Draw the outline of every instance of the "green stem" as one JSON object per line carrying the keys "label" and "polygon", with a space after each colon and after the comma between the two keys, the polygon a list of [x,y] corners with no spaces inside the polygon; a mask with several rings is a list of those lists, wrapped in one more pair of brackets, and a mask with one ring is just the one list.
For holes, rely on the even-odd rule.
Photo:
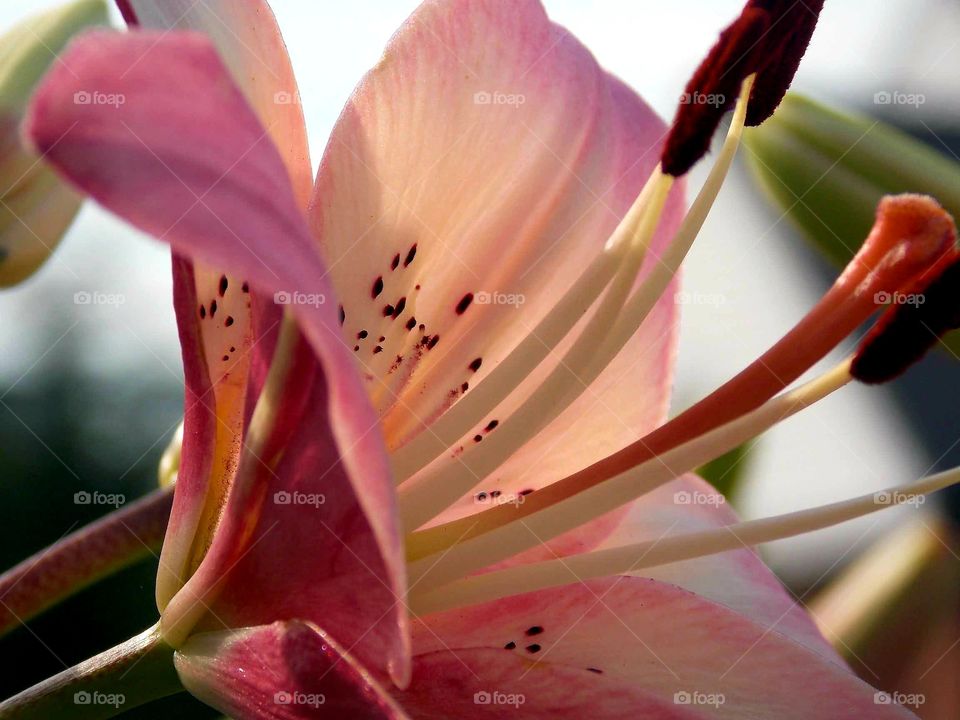
{"label": "green stem", "polygon": [[38,614],[95,582],[160,551],[169,515],[173,496],[172,487],[158,490],[130,505],[112,513],[20,563],[0,576],[0,637]]}
{"label": "green stem", "polygon": [[183,691],[173,663],[174,650],[163,641],[157,624],[143,633],[32,687],[0,704],[0,720],[52,720],[56,718],[69,718],[73,720],[95,720],[112,717],[150,701]]}

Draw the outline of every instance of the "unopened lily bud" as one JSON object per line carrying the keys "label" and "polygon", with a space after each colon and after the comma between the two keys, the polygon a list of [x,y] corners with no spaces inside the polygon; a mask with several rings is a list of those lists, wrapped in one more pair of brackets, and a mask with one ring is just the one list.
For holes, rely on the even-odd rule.
{"label": "unopened lily bud", "polygon": [[[74,218],[80,206],[81,197],[55,176],[36,155],[27,149],[20,138],[20,121],[33,89],[70,39],[83,28],[107,23],[107,11],[103,0],[78,0],[25,20],[0,38],[0,287],[14,285],[32,274],[51,253]],[[92,98],[96,89],[91,88],[88,94]],[[79,103],[85,98],[74,98]]]}

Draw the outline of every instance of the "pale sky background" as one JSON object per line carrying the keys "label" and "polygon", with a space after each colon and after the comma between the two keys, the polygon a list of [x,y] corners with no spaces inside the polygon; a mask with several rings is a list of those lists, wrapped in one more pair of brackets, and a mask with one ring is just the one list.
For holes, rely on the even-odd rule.
{"label": "pale sky background", "polygon": [[[163,373],[179,376],[180,361],[169,298],[170,286],[167,248],[136,234],[89,203],[52,262],[24,287],[0,295],[0,388],[43,370],[49,344],[33,330],[37,323],[53,323],[59,307],[73,310],[72,293],[83,290],[123,293],[128,301],[121,307],[89,308],[77,326],[64,325],[94,373],[136,364],[142,374]],[[775,214],[756,202],[756,191],[741,170],[725,188],[686,267],[686,288],[692,292],[723,295],[724,305],[685,307],[676,397],[680,406],[689,404],[746,365],[801,317],[823,290],[822,281],[798,270],[799,240]],[[927,97],[923,117],[943,117],[960,107],[956,69],[960,64],[960,3],[943,0],[829,0],[795,87],[820,98],[869,112],[876,90],[923,92]],[[927,463],[885,391],[852,387],[764,436],[753,454],[751,482],[740,511],[750,517],[797,509],[904,482],[927,471]],[[686,80],[719,31],[739,12],[741,0],[544,0],[549,14],[579,37],[605,66],[638,90],[667,119]],[[348,3],[311,0],[275,0],[274,5],[297,71],[315,162],[344,101],[364,71],[375,63],[387,39],[415,6],[415,0],[352,0]],[[822,566],[842,556],[867,530],[874,532],[894,518],[892,514],[880,519],[872,518],[813,536],[768,546],[767,555],[776,563],[808,559]],[[54,3],[46,0],[19,0],[0,4],[0,27]]]}

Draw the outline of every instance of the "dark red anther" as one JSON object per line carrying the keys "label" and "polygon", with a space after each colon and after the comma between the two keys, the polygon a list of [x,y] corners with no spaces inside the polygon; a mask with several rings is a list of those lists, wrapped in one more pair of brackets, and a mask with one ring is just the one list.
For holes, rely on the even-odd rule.
{"label": "dark red anther", "polygon": [[708,151],[711,140],[722,117],[733,105],[743,80],[751,74],[757,74],[746,119],[746,125],[758,125],[768,118],[779,104],[791,83],[817,23],[824,0],[749,0],[738,19],[726,28],[687,84],[661,158],[664,173],[678,177],[683,175]]}
{"label": "dark red anther", "polygon": [[924,356],[946,332],[960,328],[960,253],[954,251],[943,258],[926,276],[909,289],[885,299],[894,302],[860,345],[851,366],[851,373],[856,379],[869,384],[883,383],[895,378]]}
{"label": "dark red anther", "polygon": [[129,0],[116,0],[117,6],[124,20],[128,25],[133,26],[138,25],[136,14],[131,5]]}

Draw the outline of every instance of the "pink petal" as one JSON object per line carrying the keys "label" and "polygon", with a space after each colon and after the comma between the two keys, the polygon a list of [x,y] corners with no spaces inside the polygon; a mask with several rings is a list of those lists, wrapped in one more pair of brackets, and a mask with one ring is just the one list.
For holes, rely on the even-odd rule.
{"label": "pink petal", "polygon": [[205,361],[199,324],[192,320],[198,305],[193,266],[186,258],[173,255],[173,295],[175,312],[177,316],[185,385],[183,442],[173,505],[161,554],[156,591],[158,608],[163,611],[171,599],[187,580],[190,573],[190,552],[197,533],[210,482],[217,431],[217,417],[216,400]]}
{"label": "pink petal", "polygon": [[[710,718],[884,719],[914,717],[902,707],[874,703],[875,690],[847,670],[777,632],[724,606],[669,584],[641,578],[620,578],[568,586],[432,616],[414,625],[414,672],[410,690],[397,696],[413,718],[439,718],[438,707],[450,717],[479,718],[471,694],[480,690],[526,694],[526,705],[537,708],[533,718],[583,718],[664,717],[683,717],[688,709]],[[587,709],[577,703],[583,695],[597,700]],[[696,694],[699,701],[688,705],[681,701]],[[655,702],[661,703],[662,710],[648,709]],[[636,701],[636,710],[626,711]]]}
{"label": "pink petal", "polygon": [[[278,306],[239,280],[203,266],[197,266],[182,257],[175,257],[173,265],[175,310],[180,336],[186,389],[183,443],[175,506],[161,557],[157,586],[158,606],[161,612],[194,571],[217,526],[227,493],[234,479],[246,425],[266,373],[262,366],[268,364],[274,347],[262,334],[275,329],[280,320]],[[254,322],[256,313],[270,312],[270,317]]]}
{"label": "pink petal", "polygon": [[[658,426],[666,419],[672,385],[678,325],[677,307],[673,300],[678,284],[674,283],[661,299],[643,325],[601,375],[560,416],[523,447],[472,493],[436,521],[443,522],[474,513],[486,506],[483,501],[496,491],[499,501],[542,488],[616,452]],[[655,161],[644,156],[645,151],[659,140],[659,134],[638,134],[637,129],[660,124],[636,95],[618,80],[607,78],[618,108],[615,138],[622,147],[613,155],[617,161],[612,177],[618,179],[606,204],[620,213],[630,206]],[[623,513],[612,513],[582,531],[570,533],[539,550],[546,555],[584,551],[597,543],[619,520]],[[664,215],[654,249],[658,251],[678,226],[683,213],[679,191]],[[531,388],[553,370],[564,350],[573,344],[570,336],[530,378],[525,387]],[[526,398],[522,390],[517,398],[506,400],[491,416],[494,421],[508,416]],[[608,227],[593,238],[595,251],[604,240]],[[564,278],[559,278],[551,294],[564,287]],[[568,271],[573,274],[578,268],[569,266]]]}
{"label": "pink petal", "polygon": [[[390,445],[401,443],[476,383],[528,332],[600,248],[656,163],[658,143],[664,127],[649,108],[601,70],[587,50],[563,29],[551,24],[537,1],[462,3],[434,0],[424,3],[393,38],[380,64],[363,79],[335,128],[320,169],[311,216],[346,311],[346,335],[369,374]],[[635,375],[639,417],[662,408],[666,388]],[[636,341],[657,359],[668,340],[650,330]],[[522,296],[522,305],[483,303],[484,293],[505,301]],[[666,228],[674,225],[681,197],[675,195]],[[480,357],[479,373],[469,366]]]}
{"label": "pink petal", "polygon": [[230,631],[201,634],[193,637],[175,655],[175,665],[185,687],[195,696],[236,720],[299,720],[307,718],[349,718],[359,720],[401,720],[407,717],[382,688],[346,651],[315,627],[296,621]]}
{"label": "pink petal", "polygon": [[215,584],[218,592],[212,600],[203,600],[210,611],[199,627],[212,630],[262,624],[277,620],[303,618],[321,623],[368,668],[381,674],[386,669],[399,679],[404,679],[409,646],[397,628],[405,629],[406,612],[400,596],[390,584],[368,520],[350,484],[326,414],[329,385],[306,344],[298,355],[297,382],[279,402],[285,411],[280,432],[287,434],[278,464],[272,467],[269,451],[255,461],[256,480],[248,486],[234,485],[213,543],[196,573],[167,609],[173,616]]}
{"label": "pink petal", "polygon": [[[753,549],[743,550],[641,570],[637,575],[677,585],[730,608],[818,653],[831,662],[842,663],[840,657],[819,631],[798,598],[789,593]],[[613,547],[657,539],[665,536],[700,531],[733,524],[739,521],[738,516],[710,484],[693,474],[687,474],[645,496],[631,505],[628,515],[600,547]]]}
{"label": "pink petal", "polygon": [[[192,33],[92,33],[75,42],[67,52],[68,61],[53,69],[36,96],[27,121],[27,134],[65,176],[106,206],[145,231],[170,243],[175,251],[208,267],[218,268],[270,297],[276,292],[296,293],[325,300],[290,306],[322,365],[327,392],[319,435],[328,427],[343,465],[326,483],[348,482],[371,527],[382,560],[371,565],[397,596],[404,590],[403,568],[393,488],[375,414],[369,405],[348,349],[340,341],[337,303],[294,196],[283,162],[207,40]],[[80,87],[93,87],[115,103],[73,104],[73,95]],[[400,651],[384,659],[396,663],[401,675],[404,661]],[[253,586],[262,592],[269,587],[269,577]],[[312,544],[309,551],[322,554],[324,546]],[[238,507],[230,511],[245,515],[250,508]],[[392,647],[403,647],[402,631]]]}
{"label": "pink petal", "polygon": [[[276,145],[288,169],[298,202],[305,208],[313,181],[304,121],[296,81],[280,31],[268,3],[254,0],[197,2],[190,0],[173,0],[163,3],[141,0],[121,3],[125,16],[131,24],[146,28],[202,31],[210,39]],[[197,324],[204,352],[199,361],[210,359],[209,366],[196,371],[209,375],[215,399],[217,439],[213,445],[199,449],[200,454],[217,454],[211,469],[214,475],[203,487],[208,508],[218,508],[235,471],[235,457],[244,429],[245,378],[251,357],[250,296],[232,292],[228,298],[216,296],[222,273],[216,269],[197,268],[192,274],[205,312],[202,318],[196,317],[196,306],[177,318],[183,335],[185,325]],[[190,533],[172,523],[158,582],[158,599],[163,609],[191,568],[187,566],[187,552],[192,545],[206,546],[203,537],[191,541]],[[199,506],[187,526],[195,528],[202,523],[201,535],[208,535],[218,517],[210,509],[201,521]],[[228,278],[233,291],[241,289],[241,278]],[[210,302],[218,303],[220,316],[216,318]],[[250,389],[250,397],[255,398],[259,389],[255,384]],[[174,265],[174,273],[182,272],[186,263]],[[179,577],[170,577],[175,568]]]}
{"label": "pink petal", "polygon": [[163,30],[190,30],[202,32],[213,42],[223,61],[276,145],[289,171],[295,195],[301,207],[306,207],[312,185],[312,172],[304,120],[297,84],[284,41],[271,8],[265,0],[174,0],[125,0],[127,20],[143,28]]}

